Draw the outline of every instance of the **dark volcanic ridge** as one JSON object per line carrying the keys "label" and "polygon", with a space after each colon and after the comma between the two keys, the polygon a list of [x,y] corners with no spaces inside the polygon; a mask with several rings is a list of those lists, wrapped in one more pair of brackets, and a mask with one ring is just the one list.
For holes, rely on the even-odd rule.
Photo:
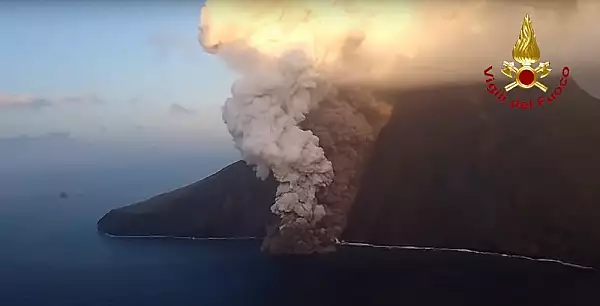
{"label": "dark volcanic ridge", "polygon": [[275,193],[276,183],[271,177],[265,181],[257,179],[252,168],[248,167],[242,160],[228,166],[216,173],[200,181],[185,187],[160,195],[139,203],[110,211],[98,223],[98,231],[116,236],[158,236],[212,238],[245,237],[264,237],[266,224],[273,222],[274,218],[269,209],[272,204]]}
{"label": "dark volcanic ridge", "polygon": [[[571,80],[561,95],[551,104],[529,110],[511,109],[508,105],[499,103],[487,93],[483,79],[480,84],[462,85],[434,89],[378,93],[385,100],[394,102],[394,109],[388,124],[382,129],[364,163],[356,188],[356,197],[349,206],[341,206],[344,213],[330,223],[340,227],[341,240],[380,245],[416,245],[522,255],[534,258],[550,258],[586,266],[600,267],[600,185],[600,101],[590,96]],[[268,225],[277,224],[268,208],[272,205],[277,183],[272,180],[260,181],[244,162],[237,162],[209,177],[194,184],[140,203],[111,211],[98,222],[98,230],[116,236],[154,235],[204,237],[264,237]],[[510,93],[523,99],[536,98],[541,94],[536,90],[514,90]],[[550,86],[559,82],[549,77],[545,83]],[[298,241],[286,241],[292,245]]]}

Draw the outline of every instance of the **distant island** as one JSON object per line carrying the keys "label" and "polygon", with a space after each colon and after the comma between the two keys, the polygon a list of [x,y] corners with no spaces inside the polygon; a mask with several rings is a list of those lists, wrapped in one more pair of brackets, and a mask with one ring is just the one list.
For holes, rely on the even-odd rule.
{"label": "distant island", "polygon": [[[513,109],[489,96],[482,84],[453,85],[448,87],[384,93],[395,102],[393,114],[381,131],[357,181],[357,193],[347,213],[338,213],[337,224],[344,224],[340,240],[372,243],[382,245],[407,245],[461,248],[558,259],[575,263],[600,267],[600,140],[600,101],[592,97],[571,80],[568,87],[553,104],[527,110]],[[274,198],[276,183],[272,178],[265,181],[258,180],[249,166],[239,161],[196,183],[133,205],[109,211],[98,223],[98,231],[116,236],[139,236],[154,235],[196,237],[268,237],[276,221],[269,210]],[[539,91],[520,91],[519,95],[536,99]],[[556,84],[559,80],[548,78],[547,84]],[[286,241],[290,244],[307,243],[302,241]]]}

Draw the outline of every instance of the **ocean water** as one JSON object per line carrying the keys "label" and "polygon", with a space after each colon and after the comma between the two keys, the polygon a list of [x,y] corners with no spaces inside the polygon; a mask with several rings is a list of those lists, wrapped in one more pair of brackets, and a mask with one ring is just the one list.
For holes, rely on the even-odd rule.
{"label": "ocean water", "polygon": [[246,305],[250,306],[331,305],[522,305],[583,305],[600,306],[600,284],[595,273],[556,264],[460,253],[400,250],[385,250],[357,247],[344,247],[334,255],[302,257],[270,257],[259,253],[260,241],[208,241],[169,239],[140,239],[110,238],[96,232],[95,223],[107,210],[142,199],[180,184],[183,177],[142,189],[106,187],[100,192],[93,192],[93,188],[61,200],[57,193],[43,192],[33,195],[0,195],[0,306],[36,305],[81,306],[109,305],[220,306]]}

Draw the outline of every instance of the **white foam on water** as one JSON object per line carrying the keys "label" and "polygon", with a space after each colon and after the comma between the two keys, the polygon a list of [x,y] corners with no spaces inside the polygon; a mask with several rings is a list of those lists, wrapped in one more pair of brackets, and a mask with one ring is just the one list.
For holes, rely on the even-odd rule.
{"label": "white foam on water", "polygon": [[469,249],[442,248],[434,247],[408,246],[399,246],[379,245],[364,243],[353,242],[349,242],[337,240],[336,243],[340,245],[362,247],[366,247],[390,249],[418,250],[427,251],[459,252],[477,254],[479,255],[496,256],[526,260],[541,262],[548,262],[555,263],[570,267],[581,269],[591,270],[595,270],[595,268],[562,261],[555,259],[539,258],[535,258],[522,255],[515,255],[491,252],[473,250]]}
{"label": "white foam on water", "polygon": [[[592,267],[584,266],[555,259],[541,258],[537,258],[521,255],[517,255],[482,251],[460,248],[427,247],[421,246],[404,246],[380,245],[365,243],[341,241],[336,239],[336,244],[346,246],[365,247],[389,249],[417,250],[422,251],[460,252],[480,255],[504,257],[541,262],[549,262],[580,269],[591,270],[596,270]],[[206,237],[202,238],[196,237],[186,237],[159,235],[119,236],[104,233],[104,235],[113,238],[147,238],[162,239],[179,239],[205,241],[212,240],[256,240],[262,238],[256,237]]]}

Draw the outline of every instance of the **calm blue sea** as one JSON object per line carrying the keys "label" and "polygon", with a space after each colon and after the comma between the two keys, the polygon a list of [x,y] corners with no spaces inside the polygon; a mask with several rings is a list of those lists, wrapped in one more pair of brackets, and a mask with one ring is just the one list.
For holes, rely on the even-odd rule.
{"label": "calm blue sea", "polygon": [[558,265],[466,254],[414,251],[394,251],[346,247],[336,254],[327,256],[270,258],[261,254],[258,241],[200,241],[165,239],[117,239],[98,235],[95,227],[97,219],[110,209],[134,202],[192,181],[190,177],[165,175],[163,180],[152,184],[142,184],[132,178],[101,184],[104,180],[94,180],[93,173],[76,180],[80,182],[67,199],[60,199],[58,185],[30,194],[0,195],[0,306],[37,305],[80,306],[111,305],[215,306],[244,305],[255,306],[326,305],[525,305],[585,305],[600,306],[599,289],[595,274]]}

